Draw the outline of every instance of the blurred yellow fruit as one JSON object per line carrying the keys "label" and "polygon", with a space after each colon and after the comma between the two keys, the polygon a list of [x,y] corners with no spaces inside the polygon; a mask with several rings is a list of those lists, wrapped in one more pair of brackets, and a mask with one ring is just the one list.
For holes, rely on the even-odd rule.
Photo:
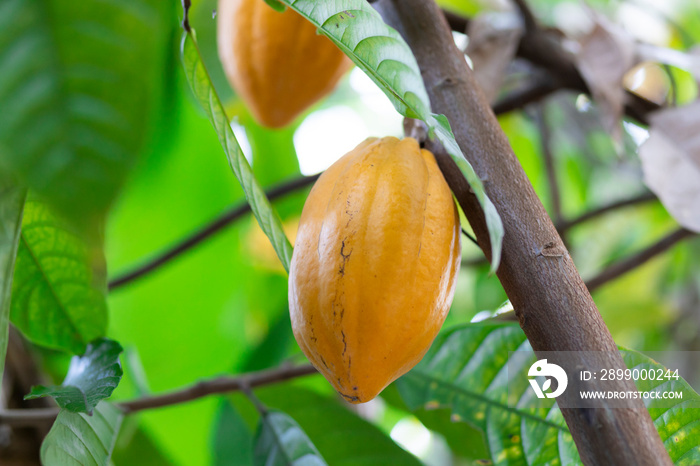
{"label": "blurred yellow fruit", "polygon": [[262,0],[219,0],[217,18],[219,56],[231,85],[242,98],[258,122],[270,128],[279,128],[288,124],[310,106],[332,91],[343,74],[349,69],[351,62],[328,38],[318,34],[314,25],[289,8],[283,13],[275,11]]}

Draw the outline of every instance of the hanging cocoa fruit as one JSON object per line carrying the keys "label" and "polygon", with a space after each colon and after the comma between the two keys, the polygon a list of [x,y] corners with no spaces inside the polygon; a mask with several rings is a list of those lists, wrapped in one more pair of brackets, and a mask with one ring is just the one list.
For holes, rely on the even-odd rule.
{"label": "hanging cocoa fruit", "polygon": [[408,371],[421,360],[444,322],[452,300],[460,261],[460,229],[458,212],[450,191],[431,152],[420,149],[416,139],[369,138],[331,166],[316,182],[303,208],[289,275],[289,302],[293,331],[298,344],[309,359],[344,398],[353,403],[366,402],[378,395],[388,384]]}
{"label": "hanging cocoa fruit", "polygon": [[267,127],[278,128],[287,125],[311,105],[332,91],[340,78],[349,69],[351,62],[327,37],[318,34],[314,25],[288,7],[284,13],[276,12],[262,0],[219,0],[217,13],[218,45],[219,56],[229,81],[259,123]]}

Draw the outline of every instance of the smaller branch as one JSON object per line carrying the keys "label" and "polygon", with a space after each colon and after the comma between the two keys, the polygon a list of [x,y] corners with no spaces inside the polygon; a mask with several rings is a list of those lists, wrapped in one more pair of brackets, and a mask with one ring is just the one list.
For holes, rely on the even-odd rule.
{"label": "smaller branch", "polygon": [[182,0],[183,14],[182,28],[188,33],[192,32],[191,31],[191,28],[189,22],[189,12],[191,5],[191,0]]}
{"label": "smaller branch", "polygon": [[226,393],[241,390],[243,386],[251,388],[279,382],[302,376],[316,373],[316,369],[311,364],[298,366],[284,366],[235,377],[226,376],[211,380],[200,382],[192,386],[168,393],[146,397],[118,404],[127,414],[144,410],[151,409],[188,402],[211,394]]}
{"label": "smaller branch", "polygon": [[[109,290],[112,291],[137,279],[159,268],[178,256],[184,253],[251,211],[250,204],[244,202],[221,215],[196,232],[185,238],[178,243],[149,261],[129,272],[117,277],[109,282]],[[267,191],[267,196],[271,201],[297,190],[312,184],[317,180],[320,174],[311,176],[300,177],[279,185]]]}
{"label": "smaller branch", "polygon": [[512,0],[515,5],[519,11],[524,23],[525,29],[525,34],[528,35],[536,32],[539,28],[536,18],[528,4],[527,5],[526,0]]}
{"label": "smaller branch", "polygon": [[[516,53],[517,57],[524,59],[548,72],[552,80],[553,88],[541,87],[533,87],[522,97],[531,99],[525,103],[537,100],[557,89],[567,89],[590,94],[590,90],[577,67],[571,54],[561,44],[561,39],[556,33],[537,27],[535,30],[528,32],[522,37]],[[648,124],[648,113],[660,109],[659,105],[627,91],[625,94],[626,98],[625,109],[626,114],[644,124]],[[469,20],[459,15],[442,10],[444,15],[451,29],[460,32],[466,31]],[[500,103],[495,106],[494,110],[497,114],[521,108],[523,105],[502,105]]]}
{"label": "smaller branch", "polygon": [[443,9],[442,11],[449,25],[451,30],[465,34],[468,29],[469,25],[469,19],[458,14],[453,13],[448,10]]}
{"label": "smaller branch", "polygon": [[31,409],[13,409],[0,411],[0,425],[7,425],[13,427],[28,427],[46,425],[50,425],[55,419],[59,412],[59,408],[35,408]]}
{"label": "smaller branch", "polygon": [[648,192],[626,199],[613,202],[585,213],[571,220],[563,220],[557,224],[557,229],[561,232],[565,232],[573,227],[592,219],[601,215],[617,209],[657,200],[657,198],[652,192]]}
{"label": "smaller branch", "polygon": [[562,219],[561,196],[560,189],[556,173],[556,168],[551,146],[551,138],[550,129],[546,117],[546,106],[542,104],[536,109],[536,120],[540,133],[542,153],[544,161],[551,199],[552,213],[552,219],[555,225],[560,224]]}
{"label": "smaller branch", "polygon": [[[206,381],[168,393],[141,398],[116,404],[126,414],[131,414],[136,412],[189,402],[209,395],[241,391],[246,387],[250,388],[285,381],[291,379],[316,373],[316,369],[311,364],[297,366],[283,366],[234,377],[226,376]],[[50,408],[46,409],[17,409],[0,411],[0,425],[25,426],[52,422],[59,413],[59,409]]]}
{"label": "smaller branch", "polygon": [[246,384],[242,384],[240,391],[245,394],[245,395],[254,406],[262,418],[265,418],[268,413],[268,409],[256,395],[253,392],[250,386]]}
{"label": "smaller branch", "polygon": [[520,89],[518,89],[503,97],[492,105],[492,109],[497,116],[515,110],[520,109],[531,103],[537,102],[563,87],[548,75],[542,75],[538,78],[533,80]]}
{"label": "smaller branch", "polygon": [[[622,208],[656,200],[658,199],[653,193],[649,192],[637,196],[608,204],[585,213],[571,220],[563,220],[557,224],[557,229],[561,235],[573,227],[612,211]],[[477,257],[479,258],[467,259],[462,260],[461,267],[467,267],[479,266],[488,263],[484,257]]]}
{"label": "smaller branch", "polygon": [[668,250],[674,245],[684,239],[696,235],[692,231],[680,228],[660,240],[656,243],[641,251],[625,259],[624,259],[604,270],[595,277],[587,281],[586,285],[589,291],[592,292],[603,285],[640,266],[656,256]]}
{"label": "smaller branch", "polygon": [[462,227],[461,230],[462,234],[466,236],[470,241],[478,247],[478,243],[475,237],[473,236]]}
{"label": "smaller branch", "polygon": [[479,257],[468,259],[462,259],[461,263],[461,267],[476,267],[489,264],[488,260],[483,256],[480,257]]}

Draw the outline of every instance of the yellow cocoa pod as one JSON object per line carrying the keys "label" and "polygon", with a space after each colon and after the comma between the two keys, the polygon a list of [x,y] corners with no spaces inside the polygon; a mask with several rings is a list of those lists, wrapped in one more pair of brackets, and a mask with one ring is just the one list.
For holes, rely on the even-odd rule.
{"label": "yellow cocoa pod", "polygon": [[283,13],[275,11],[262,0],[219,0],[217,13],[218,45],[219,56],[231,85],[242,98],[258,122],[270,128],[278,128],[287,125],[312,104],[331,92],[344,73],[349,69],[351,62],[329,39],[317,33],[314,25],[289,8]]}
{"label": "yellow cocoa pod", "polygon": [[420,149],[416,139],[369,138],[331,166],[317,181],[306,202],[301,217],[289,274],[289,303],[293,331],[298,344],[309,359],[344,398],[353,403],[366,402],[378,395],[387,385],[408,371],[420,361],[442,326],[451,304],[460,263],[460,230],[458,212],[450,191],[431,152]]}

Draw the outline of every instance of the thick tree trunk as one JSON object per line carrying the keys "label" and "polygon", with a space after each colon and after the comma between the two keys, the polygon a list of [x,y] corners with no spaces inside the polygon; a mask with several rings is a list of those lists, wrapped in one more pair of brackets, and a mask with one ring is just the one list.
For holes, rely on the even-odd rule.
{"label": "thick tree trunk", "polygon": [[[513,152],[488,103],[479,89],[462,53],[457,49],[443,15],[433,0],[380,0],[374,4],[386,21],[401,33],[416,56],[435,112],[448,116],[458,143],[482,180],[504,223],[503,257],[497,275],[514,307],[520,323],[535,351],[605,351],[602,362],[608,368],[625,368],[614,342],[562,241]],[[604,409],[562,409],[583,461],[588,465],[668,465],[672,464],[642,402],[638,401],[630,408]],[[477,236],[481,248],[489,255],[488,235],[482,211],[455,164],[445,155],[438,157],[443,171]],[[620,381],[615,388],[626,391],[636,390],[633,383]]]}

